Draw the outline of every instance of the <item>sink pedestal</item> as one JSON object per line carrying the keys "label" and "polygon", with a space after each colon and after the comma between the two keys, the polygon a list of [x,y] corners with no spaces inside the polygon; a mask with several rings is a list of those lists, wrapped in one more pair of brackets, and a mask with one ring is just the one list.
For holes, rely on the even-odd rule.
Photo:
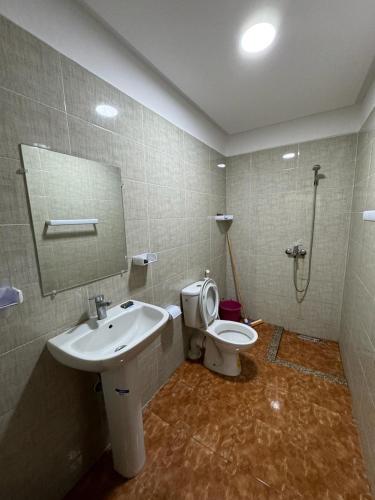
{"label": "sink pedestal", "polygon": [[169,314],[164,308],[133,300],[128,302],[126,308],[119,305],[108,310],[107,317],[101,320],[90,320],[58,335],[47,342],[48,348],[52,355],[63,364],[73,368],[101,374],[105,403],[109,426],[115,470],[125,477],[132,477],[139,473],[145,462],[145,454],[142,412],[142,391],[139,383],[138,360],[140,353],[152,343],[168,320]]}
{"label": "sink pedestal", "polygon": [[101,374],[106,410],[108,419],[113,458],[114,468],[121,475],[128,478],[135,476],[142,468],[145,462],[145,452],[143,426],[141,396],[137,379],[138,375],[137,364],[137,356],[125,362],[121,367],[115,370],[106,371]]}

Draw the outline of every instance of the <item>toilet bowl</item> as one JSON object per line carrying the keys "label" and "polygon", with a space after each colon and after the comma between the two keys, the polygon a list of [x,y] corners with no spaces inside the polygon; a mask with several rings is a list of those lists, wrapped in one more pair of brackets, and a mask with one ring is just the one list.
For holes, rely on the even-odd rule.
{"label": "toilet bowl", "polygon": [[184,314],[184,321],[186,326],[199,330],[192,336],[189,357],[193,359],[200,357],[201,349],[205,347],[204,365],[211,370],[224,375],[237,376],[241,373],[241,365],[239,355],[240,351],[249,349],[256,341],[258,337],[257,333],[253,328],[241,323],[218,319],[219,299],[219,294],[216,282],[210,278],[193,283],[182,290],[182,302]]}

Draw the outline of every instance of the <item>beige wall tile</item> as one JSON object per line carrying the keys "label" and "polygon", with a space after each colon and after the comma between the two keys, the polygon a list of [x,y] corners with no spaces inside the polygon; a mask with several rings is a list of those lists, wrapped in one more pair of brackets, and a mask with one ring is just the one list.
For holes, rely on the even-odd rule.
{"label": "beige wall tile", "polygon": [[156,113],[144,107],[143,108],[143,138],[144,142],[147,146],[157,150],[166,155],[175,157],[182,154],[183,148],[183,132],[175,126]]}
{"label": "beige wall tile", "polygon": [[10,158],[19,159],[19,145],[23,143],[28,144],[32,144],[36,143],[53,150],[63,152],[69,152],[70,149],[66,116],[64,113],[17,94],[0,88],[0,134],[2,138],[0,145],[0,156]]}
{"label": "beige wall tile", "polygon": [[[374,197],[373,168],[373,148],[375,133],[373,126],[370,130],[366,123],[358,137],[358,145],[349,242],[348,257],[343,298],[340,338],[340,347],[344,362],[345,371],[352,394],[354,413],[360,428],[362,448],[367,465],[368,475],[373,487],[375,486],[374,452],[375,446],[375,437],[373,429],[375,423],[374,388],[375,345],[374,341],[375,331],[375,276],[373,263],[374,259],[374,223],[362,220],[362,210],[375,208],[372,204]],[[368,124],[373,123],[375,111],[369,117]]]}
{"label": "beige wall tile", "polygon": [[184,187],[184,175],[183,164],[181,155],[170,156],[162,152],[155,149],[147,148],[144,152],[144,159],[147,183],[156,184],[157,185],[183,189]]}
{"label": "beige wall tile", "polygon": [[0,76],[0,86],[34,99],[49,106],[64,110],[64,98],[60,67],[60,55],[45,44],[27,32],[13,24],[5,18],[0,17],[0,51],[2,58],[1,62],[2,70]]}
{"label": "beige wall tile", "polygon": [[150,247],[153,252],[157,252],[186,245],[186,227],[187,219],[183,218],[164,218],[162,219],[150,219]]}
{"label": "beige wall tile", "polygon": [[135,181],[129,180],[125,180],[123,188],[124,210],[126,220],[133,219],[138,220],[143,219],[147,219],[148,215],[148,188],[147,184]]}
{"label": "beige wall tile", "polygon": [[155,219],[161,219],[174,217],[177,218],[183,218],[185,215],[185,202],[184,191],[166,187],[156,186],[149,184],[148,187],[148,203],[149,217]]}
{"label": "beige wall tile", "polygon": [[207,194],[212,193],[216,194],[217,191],[214,188],[211,183],[212,175],[206,165],[196,164],[188,162],[184,162],[185,187],[187,190],[194,191]]}
{"label": "beige wall tile", "polygon": [[186,247],[180,247],[174,249],[158,252],[158,261],[154,263],[151,267],[152,272],[153,284],[157,285],[167,280],[170,280],[174,277],[186,272],[187,268],[187,254]]}
{"label": "beige wall tile", "polygon": [[[94,309],[87,299],[102,292],[115,305],[132,298],[161,305],[180,304],[180,289],[201,277],[206,268],[210,267],[224,297],[225,293],[225,260],[222,237],[210,231],[209,215],[225,211],[225,171],[217,169],[215,162],[225,161],[221,155],[71,61],[1,17],[0,43],[4,72],[0,84],[10,90],[0,89],[0,131],[2,138],[0,149],[0,252],[0,280],[4,277],[23,290],[24,304],[0,312],[0,377],[4,388],[0,411],[1,467],[7,479],[0,487],[0,496],[7,498],[62,498],[78,479],[97,459],[108,442],[103,398],[92,390],[98,375],[69,369],[54,360],[45,347],[47,339],[93,315]],[[129,271],[113,276],[58,294],[55,298],[42,297],[23,176],[19,174],[19,143],[43,144],[52,150],[69,153],[93,161],[90,168],[91,187],[95,187],[98,178],[95,160],[121,168]],[[143,401],[150,399],[184,359],[184,346],[181,318],[169,325],[140,361]],[[91,206],[76,195],[75,210],[83,214],[96,208],[108,219],[106,227],[99,228],[105,245],[117,254],[118,247],[116,238],[121,221],[113,216],[111,175]],[[60,214],[69,207],[61,200],[48,201],[43,175],[50,168],[47,161],[29,182],[41,221],[45,221],[49,213]],[[93,269],[92,248],[80,244],[74,249],[77,257],[74,265],[61,267],[62,276],[71,279],[84,270],[88,280]],[[159,261],[154,267],[131,266],[131,255],[145,251],[158,251]],[[115,106],[120,111],[115,119],[106,119],[95,113],[95,106],[101,102]],[[80,189],[74,168],[55,178],[57,187],[64,181]],[[69,240],[62,239],[58,251],[61,262],[65,261]],[[47,266],[51,261],[51,246],[45,245],[42,252]],[[62,97],[62,75],[65,86],[66,114]],[[191,169],[186,186],[185,165]],[[60,273],[53,274],[57,284]],[[54,482],[44,479],[53,476]]]}
{"label": "beige wall tile", "polygon": [[[351,201],[355,167],[356,136],[352,135],[261,151],[228,159],[226,191],[226,205],[229,213],[234,213],[236,219],[229,231],[243,284],[247,296],[256,298],[249,302],[249,308],[268,321],[275,322],[307,334],[336,339],[338,335],[349,232]],[[312,264],[313,276],[311,285],[302,308],[296,304],[293,282],[293,260],[286,257],[284,250],[296,242],[303,243],[307,249],[309,244],[313,189],[312,165],[320,163],[326,178],[321,180],[318,190],[316,228]],[[228,263],[227,281],[228,289],[234,290],[230,263]],[[299,262],[299,276],[306,277],[307,262]],[[295,152],[296,157],[288,161],[281,157],[288,152]]]}
{"label": "beige wall tile", "polygon": [[183,139],[184,147],[184,157],[187,162],[191,164],[195,164],[207,170],[208,170],[209,166],[209,154],[210,148],[194,137],[184,131]]}
{"label": "beige wall tile", "polygon": [[[62,68],[66,106],[67,113],[78,117],[86,121],[112,131],[136,140],[142,141],[142,106],[137,102],[103,80],[102,80],[67,58],[62,57]],[[96,107],[101,104],[113,106],[118,112],[115,117],[104,117],[96,112]]]}

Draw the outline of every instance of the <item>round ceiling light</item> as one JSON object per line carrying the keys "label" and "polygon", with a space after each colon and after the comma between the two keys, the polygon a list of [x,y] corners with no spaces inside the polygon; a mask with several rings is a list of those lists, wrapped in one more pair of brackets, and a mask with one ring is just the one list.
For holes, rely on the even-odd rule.
{"label": "round ceiling light", "polygon": [[292,159],[296,156],[294,152],[288,152],[290,153],[286,153],[281,157],[284,159]]}
{"label": "round ceiling light", "polygon": [[241,42],[241,46],[244,51],[251,53],[255,53],[263,50],[273,43],[276,33],[276,31],[273,25],[269,23],[260,23],[254,25],[245,32],[242,37]]}
{"label": "round ceiling light", "polygon": [[225,168],[226,166],[226,164],[224,163],[218,163],[217,166],[219,168]]}
{"label": "round ceiling light", "polygon": [[109,105],[103,104],[101,104],[96,106],[96,112],[100,115],[108,118],[112,118],[118,115],[118,110],[114,107]]}

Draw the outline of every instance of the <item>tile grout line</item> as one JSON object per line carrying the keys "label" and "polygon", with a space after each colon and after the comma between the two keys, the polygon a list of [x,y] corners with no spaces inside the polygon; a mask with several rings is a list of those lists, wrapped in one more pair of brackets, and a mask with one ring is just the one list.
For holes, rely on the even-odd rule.
{"label": "tile grout line", "polygon": [[62,59],[60,55],[59,58],[59,62],[60,74],[62,89],[63,98],[64,110],[65,118],[67,129],[68,137],[69,153],[71,154],[72,152],[69,123],[67,110],[66,101],[63,70],[62,65]]}
{"label": "tile grout line", "polygon": [[[109,133],[111,133],[117,136],[136,143],[137,145],[146,147],[151,149],[161,154],[166,155],[171,159],[174,159],[174,155],[166,152],[159,148],[146,143],[143,136],[141,141],[128,134],[123,134],[102,126],[83,118],[80,116],[73,113],[67,112],[66,107],[65,96],[65,92],[63,87],[64,105],[64,109],[59,108],[45,103],[33,97],[26,95],[4,86],[0,86],[0,90],[4,90],[4,91],[14,95],[25,99],[58,112],[66,114],[66,118],[71,117],[91,126],[95,127]],[[210,148],[210,146],[202,142],[206,148]],[[62,75],[61,60],[60,62],[60,70]],[[199,163],[189,162],[194,165],[198,165]],[[12,159],[18,159],[16,158],[9,158]]]}

